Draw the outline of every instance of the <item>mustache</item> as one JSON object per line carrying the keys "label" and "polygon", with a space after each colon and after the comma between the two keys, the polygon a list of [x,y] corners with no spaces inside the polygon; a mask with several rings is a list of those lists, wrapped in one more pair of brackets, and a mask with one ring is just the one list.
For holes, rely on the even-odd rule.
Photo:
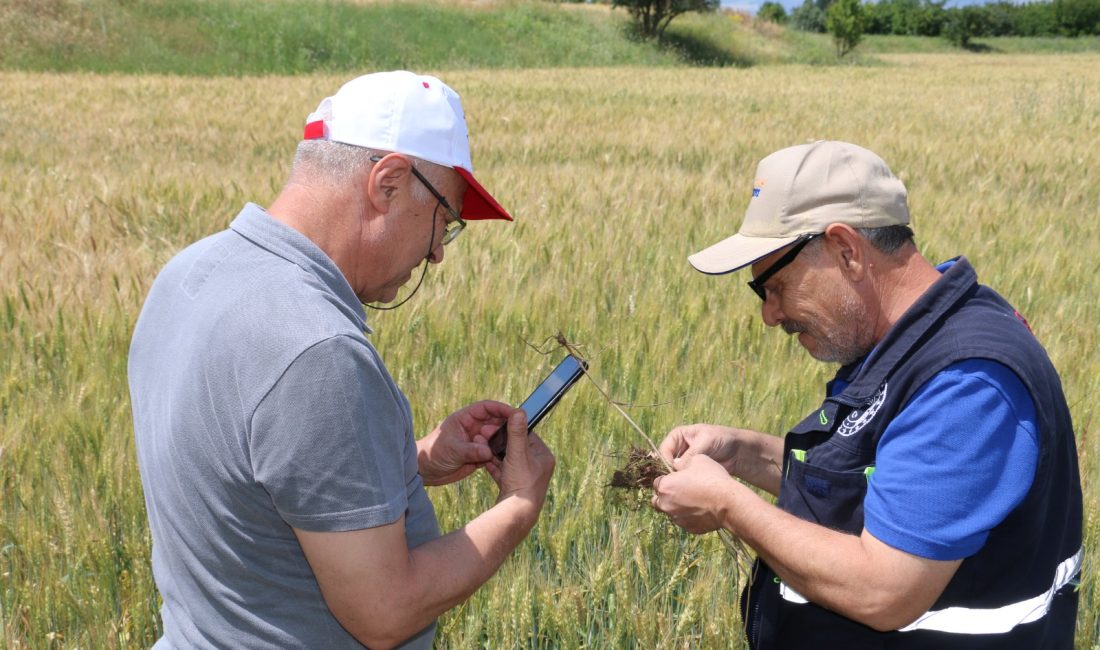
{"label": "mustache", "polygon": [[788,335],[806,332],[808,328],[807,325],[798,321],[787,320],[781,323],[782,328]]}

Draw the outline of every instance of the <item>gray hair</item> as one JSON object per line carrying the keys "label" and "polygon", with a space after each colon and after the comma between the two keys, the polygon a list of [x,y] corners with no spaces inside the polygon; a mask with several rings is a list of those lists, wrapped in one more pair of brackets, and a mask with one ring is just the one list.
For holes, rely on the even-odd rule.
{"label": "gray hair", "polygon": [[[343,184],[375,163],[370,158],[385,156],[390,152],[325,140],[304,140],[299,143],[291,168],[291,178],[299,178],[307,176],[332,184]],[[408,155],[414,167],[434,185],[442,183],[445,167]],[[418,181],[412,185],[413,198],[418,201],[427,201],[431,196],[424,184]]]}
{"label": "gray hair", "polygon": [[914,243],[914,233],[908,225],[896,225],[876,228],[859,228],[855,231],[870,243],[876,249],[880,252],[888,255],[896,252],[907,243]]}
{"label": "gray hair", "polygon": [[[873,248],[886,255],[891,255],[908,243],[914,243],[914,233],[908,225],[889,226],[872,228],[855,228],[856,233],[869,242]],[[807,248],[812,250],[811,254],[817,254],[822,238],[817,238],[808,244]]]}

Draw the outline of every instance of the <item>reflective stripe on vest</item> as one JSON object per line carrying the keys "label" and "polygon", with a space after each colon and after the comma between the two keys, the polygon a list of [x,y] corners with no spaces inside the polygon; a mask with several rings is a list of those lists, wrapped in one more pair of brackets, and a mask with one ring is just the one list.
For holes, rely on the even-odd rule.
{"label": "reflective stripe on vest", "polygon": [[[898,630],[902,632],[925,630],[964,634],[988,634],[1005,633],[1019,625],[1039,620],[1049,612],[1055,593],[1067,585],[1080,571],[1084,549],[1079,549],[1076,554],[1060,563],[1056,570],[1052,586],[1047,592],[1021,602],[990,609],[976,609],[960,607],[950,607],[942,610],[928,611],[911,624]],[[807,604],[809,600],[780,581],[779,590],[782,599],[795,604]]]}

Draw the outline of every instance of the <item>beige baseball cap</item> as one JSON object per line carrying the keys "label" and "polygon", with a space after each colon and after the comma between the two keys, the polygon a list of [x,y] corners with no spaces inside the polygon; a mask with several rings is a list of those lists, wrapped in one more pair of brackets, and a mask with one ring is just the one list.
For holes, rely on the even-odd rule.
{"label": "beige baseball cap", "polygon": [[906,189],[879,156],[861,146],[837,141],[819,141],[814,143],[786,148],[767,156],[758,165],[749,206],[738,233],[688,257],[689,262],[699,271],[709,274],[724,274],[743,268],[794,242],[801,234],[820,233],[831,223],[843,223],[860,229],[909,224]]}

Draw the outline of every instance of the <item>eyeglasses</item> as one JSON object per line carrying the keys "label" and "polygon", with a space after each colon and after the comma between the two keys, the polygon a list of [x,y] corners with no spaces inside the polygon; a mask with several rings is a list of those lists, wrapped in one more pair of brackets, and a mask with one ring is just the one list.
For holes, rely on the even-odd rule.
{"label": "eyeglasses", "polygon": [[[455,240],[466,226],[466,221],[460,217],[459,213],[452,207],[446,199],[426,178],[422,173],[417,170],[415,166],[410,166],[410,170],[417,179],[419,179],[438,202],[451,216],[451,220],[445,222],[441,244],[446,245]],[[372,156],[370,160],[377,163],[383,158],[380,156]]]}
{"label": "eyeglasses", "polygon": [[804,234],[796,239],[792,248],[771,266],[757,277],[747,283],[748,285],[762,301],[766,301],[767,294],[764,285],[769,279],[793,261],[807,244],[815,238],[824,233],[814,233],[812,234]]}

